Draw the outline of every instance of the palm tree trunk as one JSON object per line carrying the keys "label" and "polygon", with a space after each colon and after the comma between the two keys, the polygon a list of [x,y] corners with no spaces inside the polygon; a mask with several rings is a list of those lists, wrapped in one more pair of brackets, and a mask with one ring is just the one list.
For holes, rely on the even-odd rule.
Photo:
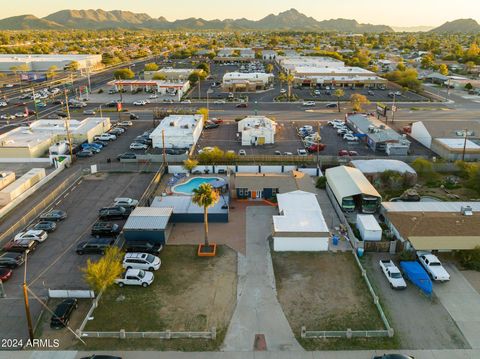
{"label": "palm tree trunk", "polygon": [[208,211],[207,207],[204,207],[204,243],[205,247],[209,248],[208,233]]}
{"label": "palm tree trunk", "polygon": [[340,108],[340,104],[339,97],[337,97],[337,107],[339,114],[341,112]]}

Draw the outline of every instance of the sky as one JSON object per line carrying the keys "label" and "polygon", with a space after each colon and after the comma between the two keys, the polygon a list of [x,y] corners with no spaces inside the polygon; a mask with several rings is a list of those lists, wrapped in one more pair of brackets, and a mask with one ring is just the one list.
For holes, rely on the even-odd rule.
{"label": "sky", "polygon": [[271,13],[277,13],[294,7],[299,11],[318,20],[341,18],[355,19],[361,23],[383,24],[394,26],[415,26],[419,25],[436,26],[455,19],[474,17],[476,21],[480,21],[480,0],[326,0],[202,0],[102,0],[83,0],[79,1],[65,0],[26,0],[14,1],[0,0],[2,10],[0,14],[2,18],[16,15],[31,14],[42,17],[59,10],[68,9],[84,9],[125,10],[136,12],[146,13],[153,17],[165,16],[169,21],[191,17],[201,17],[208,20],[218,18],[239,18],[243,17],[253,20],[257,20]]}

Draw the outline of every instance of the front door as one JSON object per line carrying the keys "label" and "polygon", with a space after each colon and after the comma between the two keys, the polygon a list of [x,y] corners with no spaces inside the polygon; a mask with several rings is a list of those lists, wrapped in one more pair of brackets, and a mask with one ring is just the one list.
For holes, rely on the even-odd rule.
{"label": "front door", "polygon": [[252,199],[256,199],[257,197],[257,192],[255,191],[251,191],[251,197]]}

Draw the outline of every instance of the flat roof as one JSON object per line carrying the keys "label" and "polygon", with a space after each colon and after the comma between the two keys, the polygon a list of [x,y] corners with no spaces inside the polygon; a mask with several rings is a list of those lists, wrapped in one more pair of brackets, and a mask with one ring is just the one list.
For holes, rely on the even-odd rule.
{"label": "flat roof", "polygon": [[414,122],[413,125],[414,127],[416,124],[423,125],[429,133],[432,138],[459,138],[463,139],[465,134],[464,133],[465,129],[468,129],[467,134],[469,138],[480,138],[480,120],[458,120],[454,119],[449,121],[422,121]]}
{"label": "flat roof", "polygon": [[163,80],[113,80],[107,84],[112,85],[137,86],[155,86],[161,88],[173,88],[182,89],[189,81],[177,82],[171,82]]}
{"label": "flat roof", "polygon": [[416,171],[409,165],[403,161],[387,159],[372,159],[370,160],[351,160],[350,162],[354,167],[358,169],[363,173],[380,173],[386,171],[394,171],[404,173],[416,174]]}
{"label": "flat roof", "polygon": [[173,207],[164,207],[160,208],[152,207],[136,207],[129,216],[123,228],[127,230],[142,229],[151,229],[158,230],[165,229],[167,226],[170,218],[173,211]]}
{"label": "flat roof", "polygon": [[55,60],[60,61],[64,60],[65,61],[76,61],[96,59],[101,59],[102,55],[96,54],[0,54],[0,62],[20,61],[25,62],[37,62],[50,61]]}
{"label": "flat roof", "polygon": [[402,202],[382,202],[383,208],[388,212],[451,212],[460,213],[463,207],[470,206],[474,212],[480,212],[480,201],[474,202],[442,202],[438,201],[432,202]]}
{"label": "flat roof", "polygon": [[157,136],[162,136],[162,130],[166,135],[174,133],[180,135],[192,135],[194,130],[202,121],[204,115],[198,114],[193,115],[170,115],[164,118],[158,125],[150,135],[150,138]]}
{"label": "flat roof", "polygon": [[362,194],[380,198],[382,197],[360,170],[356,168],[344,166],[340,166],[326,169],[325,173],[329,186],[337,197],[342,199],[344,198]]}
{"label": "flat roof", "polygon": [[[410,142],[400,134],[386,125],[384,123],[373,117],[361,114],[348,115],[347,120],[353,124],[361,133],[366,134],[376,142],[383,142],[394,141],[403,143],[409,146]],[[375,127],[373,131],[369,130],[372,128],[371,126]]]}
{"label": "flat roof", "polygon": [[284,173],[235,173],[234,178],[235,188],[245,188],[256,191],[260,191],[266,188],[278,188],[280,193],[284,193],[298,190],[301,186],[301,181],[306,180],[311,180],[304,173],[296,171],[291,171]]}
{"label": "flat roof", "polygon": [[[174,214],[203,214],[203,207],[198,206],[192,202],[192,196],[179,196],[173,195],[171,196],[159,196],[155,197],[151,204],[151,207],[156,208],[164,208],[162,207],[172,208]],[[228,208],[221,208],[225,205],[228,205],[229,199],[228,195],[222,195],[218,203],[208,209],[208,213],[213,214],[223,214],[228,213]]]}
{"label": "flat roof", "polygon": [[365,229],[377,231],[381,231],[382,230],[379,224],[374,215],[370,214],[357,214],[357,223],[361,221],[362,225]]}
{"label": "flat roof", "polygon": [[480,145],[468,139],[466,140],[462,138],[436,138],[435,140],[445,146],[451,149],[457,149],[455,150],[466,148],[464,149],[471,150],[480,150]]}

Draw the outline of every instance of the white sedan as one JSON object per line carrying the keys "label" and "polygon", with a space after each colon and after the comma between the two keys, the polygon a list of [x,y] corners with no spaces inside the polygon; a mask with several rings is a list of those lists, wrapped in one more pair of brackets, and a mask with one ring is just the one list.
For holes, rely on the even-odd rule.
{"label": "white sedan", "polygon": [[46,231],[42,230],[27,230],[29,231],[19,233],[14,237],[14,241],[18,241],[20,240],[27,239],[34,240],[38,242],[43,242],[47,239],[48,235]]}
{"label": "white sedan", "polygon": [[138,106],[142,106],[146,105],[146,102],[144,101],[135,101],[134,100],[133,105]]}
{"label": "white sedan", "polygon": [[315,106],[315,102],[313,101],[306,101],[302,103],[302,106],[310,107]]}
{"label": "white sedan", "polygon": [[19,118],[23,117],[27,117],[28,116],[27,113],[23,112],[17,112],[19,113],[15,113],[15,117]]}
{"label": "white sedan", "polygon": [[156,94],[152,94],[148,97],[151,99],[157,99],[158,97],[158,95]]}
{"label": "white sedan", "polygon": [[5,120],[12,120],[16,118],[14,115],[6,114],[2,114],[0,117],[0,119]]}
{"label": "white sedan", "polygon": [[97,138],[99,139],[97,140],[106,141],[116,140],[117,137],[116,136],[112,134],[105,133],[101,135]]}
{"label": "white sedan", "polygon": [[0,103],[0,107],[6,107],[8,105],[7,102],[1,101]]}
{"label": "white sedan", "polygon": [[122,121],[118,123],[121,126],[133,126],[133,122],[128,120],[124,120],[126,121]]}
{"label": "white sedan", "polygon": [[345,135],[344,133],[343,139],[349,141],[358,141],[358,137],[354,136],[353,134],[347,133]]}
{"label": "white sedan", "polygon": [[224,104],[227,102],[224,100],[215,100],[214,103],[217,104]]}
{"label": "white sedan", "polygon": [[144,150],[148,148],[148,146],[146,144],[134,142],[135,143],[131,143],[129,147],[131,151],[132,150]]}

